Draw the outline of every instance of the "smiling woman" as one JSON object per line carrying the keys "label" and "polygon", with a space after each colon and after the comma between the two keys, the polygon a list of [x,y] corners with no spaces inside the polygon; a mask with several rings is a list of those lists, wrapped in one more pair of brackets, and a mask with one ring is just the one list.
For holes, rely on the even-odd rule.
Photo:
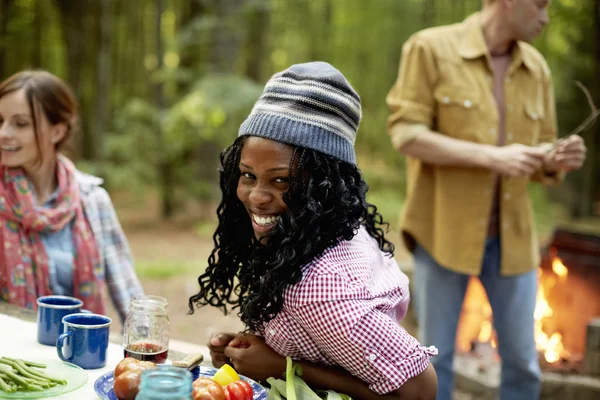
{"label": "smiling woman", "polygon": [[217,211],[219,223],[214,236],[215,244],[205,273],[198,278],[200,291],[189,300],[190,313],[197,306],[213,305],[227,312],[228,306],[240,309],[239,316],[248,329],[246,333],[237,335],[221,334],[209,343],[213,363],[217,367],[229,362],[242,374],[258,380],[282,376],[286,369],[286,355],[302,366],[304,380],[311,386],[345,393],[354,398],[374,399],[384,395],[405,399],[434,399],[436,392],[436,375],[428,360],[437,350],[422,346],[398,324],[406,313],[409,301],[408,280],[393,259],[394,246],[385,238],[385,225],[376,207],[366,201],[367,186],[356,163],[354,144],[361,116],[360,98],[342,74],[326,62],[295,65],[271,78],[248,118],[240,127],[238,138],[221,156],[221,178],[222,200]]}
{"label": "smiling woman", "polygon": [[122,320],[125,316],[130,297],[144,293],[133,269],[130,251],[107,192],[99,186],[103,180],[79,172],[68,158],[60,154],[60,150],[74,132],[77,125],[77,109],[76,102],[68,86],[56,76],[44,71],[26,71],[15,74],[0,85],[0,300],[29,308],[37,308],[36,297],[52,294],[73,296],[83,300],[85,309],[104,314],[106,307],[104,286],[108,285],[109,292]]}

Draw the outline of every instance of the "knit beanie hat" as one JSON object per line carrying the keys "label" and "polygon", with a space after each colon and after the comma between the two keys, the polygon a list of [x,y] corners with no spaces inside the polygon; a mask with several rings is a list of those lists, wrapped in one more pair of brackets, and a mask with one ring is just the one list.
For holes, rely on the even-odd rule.
{"label": "knit beanie hat", "polygon": [[249,135],[262,137],[292,145],[301,146],[322,152],[349,163],[356,164],[354,144],[361,117],[361,108],[360,97],[341,73],[327,62],[311,62],[292,66],[287,69],[272,76],[265,86],[262,96],[256,102],[249,116],[240,127],[238,136]]}

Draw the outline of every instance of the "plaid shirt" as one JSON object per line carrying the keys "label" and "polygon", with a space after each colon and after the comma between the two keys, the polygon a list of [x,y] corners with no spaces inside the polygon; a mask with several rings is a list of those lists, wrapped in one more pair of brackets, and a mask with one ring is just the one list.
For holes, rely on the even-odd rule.
{"label": "plaid shirt", "polygon": [[299,283],[284,290],[284,307],[265,327],[265,342],[282,356],[289,356],[293,359],[340,366],[370,385],[372,391],[383,394],[396,390],[409,379],[422,373],[428,365],[430,357],[438,353],[434,347],[422,347],[398,322],[405,316],[410,298],[407,276],[401,272],[395,260],[379,250],[377,243],[362,226],[357,234],[351,241],[344,241],[329,249],[318,259],[303,268],[303,278]]}
{"label": "plaid shirt", "polygon": [[143,294],[143,289],[135,272],[131,251],[107,191],[99,186],[103,181],[99,178],[78,172],[77,177],[80,187],[83,206],[85,214],[89,222],[98,246],[101,264],[105,269],[104,274],[110,296],[117,311],[123,321],[126,316],[130,299],[135,296]]}

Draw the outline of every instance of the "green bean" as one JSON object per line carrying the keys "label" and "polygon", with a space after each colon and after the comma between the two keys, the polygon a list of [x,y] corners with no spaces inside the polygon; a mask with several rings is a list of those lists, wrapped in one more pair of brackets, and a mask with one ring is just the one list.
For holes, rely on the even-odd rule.
{"label": "green bean", "polygon": [[28,386],[27,384],[27,389],[33,391],[43,391],[44,389],[43,387],[33,384],[29,384]]}
{"label": "green bean", "polygon": [[0,359],[0,363],[6,364],[12,367],[24,376],[31,377],[32,376],[55,382],[62,385],[66,385],[67,382],[63,379],[58,378],[50,376],[43,372],[37,370],[31,367],[27,367],[22,360],[12,360],[5,357],[2,358],[4,359]]}
{"label": "green bean", "polygon": [[26,360],[7,357],[0,357],[0,391],[11,393],[18,391],[42,391],[49,388],[54,387],[58,384],[66,385],[67,381],[61,378],[50,375],[40,370],[47,368],[46,364],[34,362]]}
{"label": "green bean", "polygon": [[41,378],[35,374],[35,372],[28,369],[20,360],[17,360],[13,362],[11,360],[12,367],[25,377],[34,379],[38,380],[49,381],[49,379],[45,378]]}
{"label": "green bean", "polygon": [[30,367],[34,367],[43,369],[47,368],[47,365],[45,364],[34,362],[22,359],[16,359],[4,356],[1,358],[8,361],[16,362],[18,360],[23,362],[26,366]]}
{"label": "green bean", "polygon": [[0,374],[5,376],[15,382],[22,385],[27,386],[28,384],[28,382],[23,378],[13,372],[3,371]]}
{"label": "green bean", "polygon": [[10,393],[10,392],[14,392],[15,390],[14,391],[11,385],[10,385],[6,382],[0,377],[0,390]]}
{"label": "green bean", "polygon": [[47,368],[47,365],[45,364],[38,363],[25,360],[20,360],[23,361],[26,366],[30,367],[34,367],[43,369]]}

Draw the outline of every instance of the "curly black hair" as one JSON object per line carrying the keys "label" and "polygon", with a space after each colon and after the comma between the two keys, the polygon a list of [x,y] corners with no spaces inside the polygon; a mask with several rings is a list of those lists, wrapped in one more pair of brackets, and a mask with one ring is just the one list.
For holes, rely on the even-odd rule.
{"label": "curly black hair", "polygon": [[393,256],[394,245],[385,238],[383,227],[388,227],[376,207],[366,201],[367,186],[357,166],[308,148],[296,147],[290,163],[290,187],[283,197],[289,210],[281,216],[277,226],[270,234],[267,241],[256,241],[248,213],[236,194],[240,172],[239,165],[241,152],[246,136],[241,136],[221,154],[220,184],[223,197],[217,211],[219,223],[213,236],[214,248],[209,258],[207,270],[198,278],[199,292],[189,298],[189,313],[193,315],[194,307],[209,305],[217,307],[228,313],[227,304],[239,309],[238,315],[249,331],[264,333],[263,328],[282,308],[284,301],[283,294],[286,287],[297,283],[302,279],[301,267],[311,262],[340,241],[353,239],[361,225],[365,226],[370,235],[377,240],[380,249]]}

